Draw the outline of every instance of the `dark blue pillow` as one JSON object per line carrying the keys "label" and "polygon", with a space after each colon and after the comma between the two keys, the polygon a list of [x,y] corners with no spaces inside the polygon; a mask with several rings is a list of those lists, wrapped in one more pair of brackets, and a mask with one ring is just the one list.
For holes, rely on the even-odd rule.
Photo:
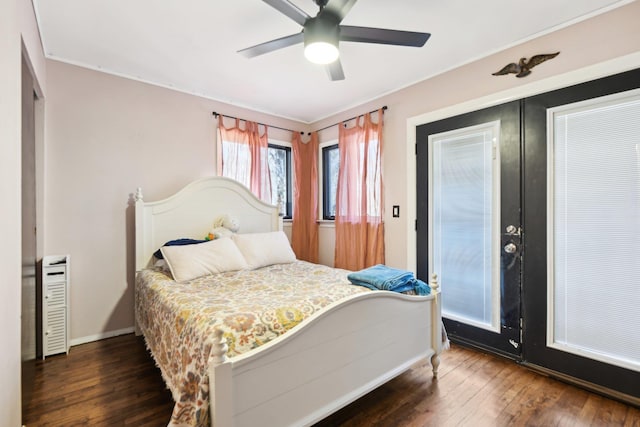
{"label": "dark blue pillow", "polygon": [[[177,239],[166,242],[163,246],[178,246],[196,244],[207,242],[207,240],[201,240],[185,238],[180,238],[182,239]],[[153,255],[158,259],[164,259],[163,254],[159,248]]]}

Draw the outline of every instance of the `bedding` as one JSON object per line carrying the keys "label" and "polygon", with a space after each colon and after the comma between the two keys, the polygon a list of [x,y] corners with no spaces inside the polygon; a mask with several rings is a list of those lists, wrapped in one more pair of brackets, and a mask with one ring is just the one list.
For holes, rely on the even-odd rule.
{"label": "bedding", "polygon": [[160,269],[146,269],[139,272],[136,278],[136,319],[145,337],[146,342],[176,402],[171,418],[170,426],[208,426],[209,391],[207,373],[214,329],[221,328],[228,343],[228,358],[247,352],[275,338],[326,306],[349,296],[371,291],[364,287],[351,285],[347,279],[348,271],[299,261],[283,264],[276,264],[253,270],[229,271],[178,283]]}

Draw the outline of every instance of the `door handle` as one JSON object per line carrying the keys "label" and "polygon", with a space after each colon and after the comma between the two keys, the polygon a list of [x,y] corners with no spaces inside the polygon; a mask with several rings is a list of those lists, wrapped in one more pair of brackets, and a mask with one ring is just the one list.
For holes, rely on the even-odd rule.
{"label": "door handle", "polygon": [[510,242],[511,243],[507,243],[504,247],[504,251],[507,253],[512,254],[516,252],[517,251],[517,247],[514,243]]}
{"label": "door handle", "polygon": [[515,235],[520,236],[521,234],[521,227],[518,227],[514,225],[508,225],[506,228],[506,234],[509,235]]}

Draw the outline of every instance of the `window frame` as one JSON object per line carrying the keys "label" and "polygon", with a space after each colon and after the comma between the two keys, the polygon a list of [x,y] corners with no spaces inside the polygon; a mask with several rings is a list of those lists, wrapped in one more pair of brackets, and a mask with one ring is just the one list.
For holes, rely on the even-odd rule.
{"label": "window frame", "polygon": [[285,219],[292,219],[293,211],[293,165],[292,144],[284,141],[272,140],[268,140],[268,149],[272,149],[282,150],[285,152],[286,174],[287,179],[286,180],[287,183],[285,191],[286,196],[285,205],[285,212],[280,212],[280,215]]}
{"label": "window frame", "polygon": [[[329,178],[330,174],[328,172],[329,162],[326,160],[330,152],[334,150],[339,150],[338,144],[338,140],[334,140],[319,145],[320,153],[319,157],[320,165],[319,169],[323,175],[319,181],[320,187],[321,187],[319,192],[321,200],[319,213],[323,220],[328,221],[335,221],[335,215],[330,215],[328,206],[329,200],[329,194],[328,190],[330,187]],[[337,200],[337,193],[336,198]]]}

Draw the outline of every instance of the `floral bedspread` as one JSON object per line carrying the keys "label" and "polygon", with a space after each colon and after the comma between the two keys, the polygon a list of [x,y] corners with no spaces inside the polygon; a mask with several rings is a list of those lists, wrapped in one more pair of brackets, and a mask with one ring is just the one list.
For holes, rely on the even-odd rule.
{"label": "floral bedspread", "polygon": [[348,271],[299,261],[289,264],[279,264],[255,270],[230,272],[198,278],[186,283],[177,283],[159,269],[142,270],[136,277],[136,291],[137,322],[143,333],[147,344],[176,403],[168,426],[207,426],[209,422],[208,412],[209,394],[207,369],[214,329],[223,329],[229,348],[226,356],[231,357],[248,351],[275,338],[329,304],[351,295],[370,291],[364,287],[351,285],[346,278]]}

